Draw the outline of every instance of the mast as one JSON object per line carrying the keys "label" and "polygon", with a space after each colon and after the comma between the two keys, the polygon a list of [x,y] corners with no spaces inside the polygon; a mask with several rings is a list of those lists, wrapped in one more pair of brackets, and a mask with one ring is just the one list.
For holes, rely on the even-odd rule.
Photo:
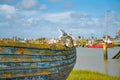
{"label": "mast", "polygon": [[108,22],[109,18],[108,18],[110,10],[108,10],[106,11],[105,20],[105,29],[106,27],[105,33],[105,37],[107,43],[108,37],[108,30],[109,32],[108,27]]}
{"label": "mast", "polygon": [[103,47],[104,51],[104,60],[106,61],[108,58],[108,42],[107,44],[108,38],[108,14],[109,10],[108,9],[105,16],[106,20],[105,18],[106,22],[105,20],[106,24],[105,22],[106,26],[105,25],[106,29],[105,40]]}

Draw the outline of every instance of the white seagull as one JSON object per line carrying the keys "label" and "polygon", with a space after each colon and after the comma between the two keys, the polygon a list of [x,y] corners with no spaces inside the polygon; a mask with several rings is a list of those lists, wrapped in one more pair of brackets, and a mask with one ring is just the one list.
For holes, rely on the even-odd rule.
{"label": "white seagull", "polygon": [[64,30],[60,29],[59,28],[59,32],[62,34],[58,37],[61,39],[64,38],[68,35]]}

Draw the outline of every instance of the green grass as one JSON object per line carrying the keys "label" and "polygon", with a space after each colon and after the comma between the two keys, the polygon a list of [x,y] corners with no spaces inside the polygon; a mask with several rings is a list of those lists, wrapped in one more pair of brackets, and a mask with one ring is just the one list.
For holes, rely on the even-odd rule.
{"label": "green grass", "polygon": [[120,77],[115,77],[104,74],[98,72],[94,72],[85,70],[73,70],[68,77],[67,80],[120,80]]}

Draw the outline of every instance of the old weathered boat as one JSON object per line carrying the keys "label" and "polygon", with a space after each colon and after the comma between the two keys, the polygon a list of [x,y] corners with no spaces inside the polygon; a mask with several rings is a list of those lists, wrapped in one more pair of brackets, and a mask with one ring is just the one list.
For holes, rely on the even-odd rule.
{"label": "old weathered boat", "polygon": [[[60,44],[60,42],[52,44],[53,45],[45,43],[44,44],[40,43],[34,44],[36,43],[25,42],[21,42],[13,40],[7,40],[1,39],[0,42],[0,80],[36,80],[66,80],[66,79],[73,68],[75,64],[76,60],[76,50],[73,45],[67,47]],[[72,39],[68,35],[66,38]]]}

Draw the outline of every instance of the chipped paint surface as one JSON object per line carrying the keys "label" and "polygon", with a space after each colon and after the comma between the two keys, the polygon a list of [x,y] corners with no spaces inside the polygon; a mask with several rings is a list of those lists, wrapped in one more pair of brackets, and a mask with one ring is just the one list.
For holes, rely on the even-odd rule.
{"label": "chipped paint surface", "polygon": [[11,47],[5,47],[1,46],[0,49],[0,78],[2,79],[6,78],[5,79],[15,80],[14,79],[20,80],[22,79],[29,80],[33,79],[38,80],[56,80],[56,77],[59,80],[65,80],[73,68],[75,64],[76,60],[76,49],[74,48],[63,50],[44,49],[33,48]]}

